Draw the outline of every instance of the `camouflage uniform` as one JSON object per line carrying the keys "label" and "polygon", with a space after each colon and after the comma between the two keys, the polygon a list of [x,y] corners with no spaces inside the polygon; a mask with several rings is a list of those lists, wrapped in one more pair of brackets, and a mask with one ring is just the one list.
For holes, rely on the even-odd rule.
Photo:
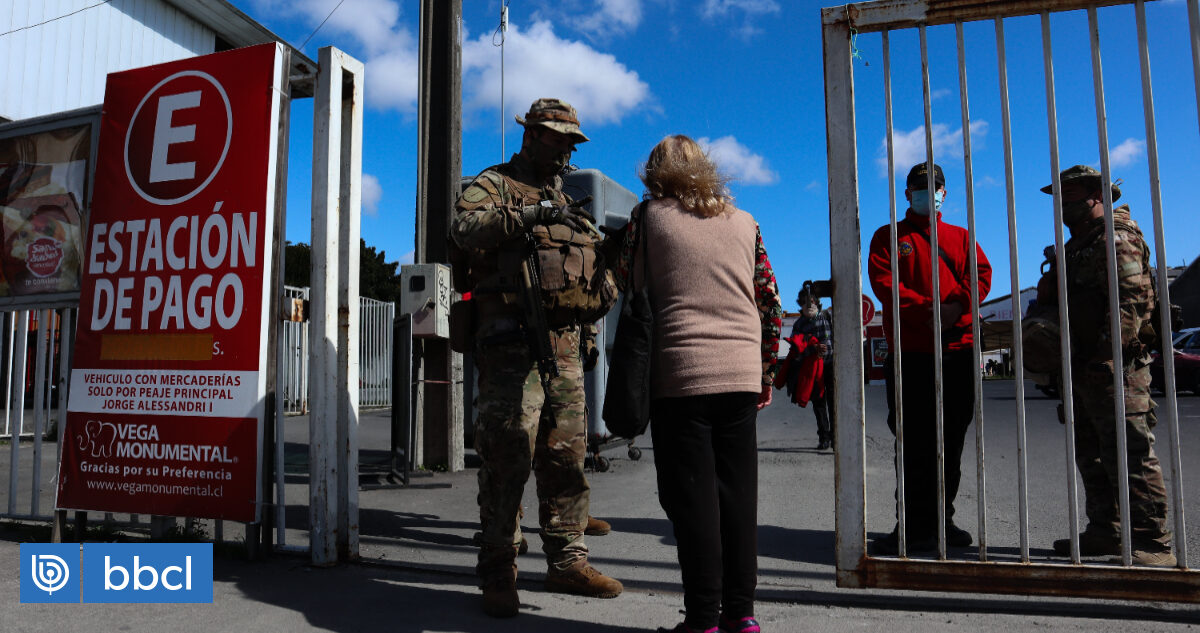
{"label": "camouflage uniform", "polygon": [[549,403],[540,382],[536,364],[527,346],[517,290],[520,259],[524,255],[526,227],[521,224],[520,208],[546,199],[558,205],[568,204],[559,175],[547,183],[537,177],[531,164],[518,153],[509,162],[486,169],[464,191],[456,205],[451,238],[468,253],[477,312],[475,348],[479,378],[475,447],[482,461],[478,476],[482,540],[476,572],[484,579],[514,572],[521,496],[531,470],[536,478],[543,549],[552,568],[564,570],[587,556],[583,533],[589,513],[589,487],[582,469],[587,447],[587,426],[580,337],[589,335],[594,325],[565,324],[550,332],[561,374],[551,381]]}
{"label": "camouflage uniform", "polygon": [[[1113,372],[1114,364],[1110,338],[1106,243],[1104,218],[1096,218],[1072,229],[1072,237],[1065,246],[1071,331],[1076,452],[1076,461],[1084,483],[1089,532],[1119,535],[1120,523],[1118,492],[1120,486],[1114,414]],[[1113,210],[1121,329],[1125,383],[1125,417],[1129,478],[1131,534],[1136,545],[1169,546],[1166,493],[1160,465],[1154,451],[1155,404],[1150,397],[1149,350],[1138,337],[1151,316],[1155,299],[1147,246],[1126,205]]]}

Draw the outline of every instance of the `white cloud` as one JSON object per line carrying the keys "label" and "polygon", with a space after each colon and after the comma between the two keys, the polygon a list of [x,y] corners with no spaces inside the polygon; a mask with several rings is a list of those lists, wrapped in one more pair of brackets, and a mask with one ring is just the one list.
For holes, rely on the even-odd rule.
{"label": "white cloud", "polygon": [[[893,150],[895,171],[900,174],[905,174],[913,165],[926,160],[926,137],[924,124],[908,132],[893,130]],[[937,123],[932,126],[932,142],[935,161],[939,163],[948,157],[961,159],[963,155],[961,127],[953,131],[945,123]],[[971,139],[974,146],[986,137],[989,125],[985,120],[971,121]],[[881,140],[877,157],[877,163],[881,175],[887,176],[887,138]]]}
{"label": "white cloud", "polygon": [[595,12],[581,17],[575,17],[570,21],[573,28],[591,36],[603,38],[636,30],[642,20],[643,14],[643,5],[642,0],[595,0],[596,7]]}
{"label": "white cloud", "polygon": [[[505,50],[505,110],[517,114],[524,113],[530,104],[539,97],[558,97],[570,103],[577,109],[585,134],[589,125],[618,122],[633,109],[646,103],[650,97],[649,86],[612,55],[600,52],[583,43],[559,38],[548,21],[537,21],[526,30],[510,23]],[[464,107],[476,109],[499,107],[500,83],[500,56],[489,33],[464,42],[462,55],[464,95]]]}
{"label": "white cloud", "polygon": [[[565,99],[577,108],[586,131],[587,125],[620,121],[633,108],[644,105],[650,98],[649,86],[612,55],[601,52],[581,42],[555,36],[551,21],[534,19],[527,29],[521,26],[510,21],[505,50],[505,110],[521,114],[536,97],[551,96]],[[407,114],[416,114],[419,82],[418,37],[402,20],[402,5],[396,0],[348,0],[330,16],[339,0],[251,0],[260,11],[280,16],[299,17],[314,28],[329,16],[313,43],[328,41],[330,35],[345,35],[361,45],[366,68],[365,99],[372,107],[395,110]],[[489,31],[472,40],[464,36],[462,59],[465,109],[499,108],[500,56]],[[642,21],[643,0],[594,0],[594,11],[575,23],[581,32],[597,35],[606,30],[634,30]]]}
{"label": "white cloud", "polygon": [[998,187],[1001,183],[996,179],[989,175],[985,175],[984,177],[975,181],[975,187],[979,188]]}
{"label": "white cloud", "polygon": [[934,101],[951,95],[951,90],[944,88],[940,89],[931,90],[930,96],[930,100]]}
{"label": "white cloud", "polygon": [[383,191],[378,178],[372,174],[362,173],[361,194],[362,211],[369,216],[376,216],[378,213],[378,205],[382,198]]}
{"label": "white cloud", "polygon": [[773,0],[705,0],[699,10],[702,17],[711,21],[720,20],[728,22],[731,15],[736,12],[743,14],[743,22],[739,25],[730,24],[727,31],[745,41],[749,41],[761,32],[753,23],[754,18],[769,14],[778,14],[781,10],[779,4]]}
{"label": "white cloud", "polygon": [[700,10],[702,16],[707,19],[724,16],[736,9],[750,15],[757,15],[780,12],[780,5],[773,0],[705,0]]}
{"label": "white cloud", "polygon": [[1145,154],[1146,145],[1145,141],[1132,138],[1128,138],[1116,147],[1110,150],[1110,163],[1112,167],[1124,167],[1134,163]]}
{"label": "white cloud", "polygon": [[410,250],[399,257],[398,262],[402,265],[406,265],[414,263],[415,255],[415,250]]}
{"label": "white cloud", "polygon": [[706,137],[696,140],[702,146],[719,168],[733,178],[744,183],[762,185],[778,182],[778,174],[770,169],[765,158],[755,153],[740,143],[732,136],[725,136],[712,141]]}
{"label": "white cloud", "polygon": [[816,191],[820,189],[820,182],[814,179],[803,188],[807,191]]}

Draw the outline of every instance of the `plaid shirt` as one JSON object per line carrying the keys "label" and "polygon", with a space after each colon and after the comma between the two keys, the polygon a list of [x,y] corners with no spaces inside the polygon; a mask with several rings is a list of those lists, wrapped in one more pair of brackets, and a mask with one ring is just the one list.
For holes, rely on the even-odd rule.
{"label": "plaid shirt", "polygon": [[[827,349],[823,357],[826,362],[832,361],[833,351],[832,340],[833,334],[832,325],[828,312],[822,311],[815,317],[810,319],[802,315],[795,321],[790,336],[801,334],[814,336],[820,343],[825,345]],[[815,348],[810,348],[805,355],[815,352]]]}

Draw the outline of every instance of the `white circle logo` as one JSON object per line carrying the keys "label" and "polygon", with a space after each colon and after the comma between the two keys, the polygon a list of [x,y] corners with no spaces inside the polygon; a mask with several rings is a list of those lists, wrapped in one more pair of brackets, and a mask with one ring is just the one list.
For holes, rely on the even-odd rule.
{"label": "white circle logo", "polygon": [[176,73],[162,80],[146,93],[133,113],[125,138],[124,153],[125,172],[132,187],[144,200],[157,205],[172,205],[187,201],[202,191],[218,174],[228,153],[232,137],[233,118],[229,98],[223,87],[214,77],[202,71],[188,70]]}

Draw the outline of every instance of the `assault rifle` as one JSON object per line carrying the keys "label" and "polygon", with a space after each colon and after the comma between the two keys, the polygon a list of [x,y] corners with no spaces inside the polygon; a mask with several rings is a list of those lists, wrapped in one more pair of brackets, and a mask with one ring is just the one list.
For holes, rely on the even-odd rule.
{"label": "assault rifle", "polygon": [[[536,243],[532,235],[527,232],[526,236],[528,251],[522,271],[523,282],[521,290],[526,329],[530,351],[536,359],[541,384],[548,401],[550,395],[550,382],[560,375],[556,354],[552,341],[541,288],[541,275]],[[590,195],[582,199],[571,203],[570,207],[578,208],[587,204],[593,199]]]}

